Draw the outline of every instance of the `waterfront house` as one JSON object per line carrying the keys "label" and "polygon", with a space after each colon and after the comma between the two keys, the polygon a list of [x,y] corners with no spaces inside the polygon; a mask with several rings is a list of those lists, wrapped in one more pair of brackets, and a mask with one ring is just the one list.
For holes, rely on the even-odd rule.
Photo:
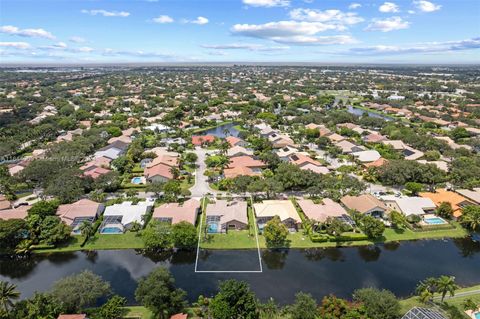
{"label": "waterfront house", "polygon": [[171,224],[176,224],[180,222],[185,221],[191,223],[192,225],[196,225],[197,218],[200,208],[200,202],[194,199],[190,199],[182,203],[165,203],[154,209],[152,216],[153,219]]}
{"label": "waterfront house", "polygon": [[409,197],[405,196],[399,197],[391,195],[381,196],[381,199],[389,209],[398,211],[402,213],[407,216],[413,215],[422,216],[426,214],[431,214],[435,212],[436,206],[434,202],[430,198],[418,197]]}
{"label": "waterfront house", "polygon": [[364,194],[357,196],[352,196],[348,195],[341,198],[341,203],[350,210],[354,210],[366,215],[370,215],[374,217],[383,217],[388,208],[384,203],[372,195],[370,194]]}
{"label": "waterfront house", "polygon": [[422,197],[431,199],[435,204],[436,206],[440,206],[441,202],[447,202],[451,204],[453,211],[453,217],[457,218],[461,216],[463,207],[471,205],[475,205],[475,203],[469,200],[463,196],[457,193],[443,189],[439,189],[434,192],[425,192],[418,194]]}
{"label": "waterfront house", "polygon": [[136,204],[129,202],[124,202],[120,204],[116,204],[106,207],[103,215],[104,219],[100,228],[100,233],[107,234],[123,233],[125,230],[130,229],[133,225],[135,223],[142,225],[144,224],[144,218],[151,210],[155,201],[146,199],[146,201],[141,201]]}
{"label": "waterfront house", "polygon": [[290,200],[264,200],[263,202],[253,204],[254,208],[257,224],[260,230],[262,230],[267,222],[275,216],[279,216],[280,220],[291,230],[297,230],[299,225],[301,224],[301,220],[296,209],[293,204]]}
{"label": "waterfront house", "polygon": [[85,221],[91,223],[100,215],[104,208],[104,205],[87,199],[82,199],[70,204],[60,205],[57,210],[56,215],[60,217],[63,222],[73,228],[72,229],[73,233],[79,233],[79,226]]}
{"label": "waterfront house", "polygon": [[245,147],[247,144],[248,143],[238,137],[233,136],[229,136],[225,138],[228,143],[229,143],[231,147],[239,146],[241,147]]}
{"label": "waterfront house", "polygon": [[208,203],[206,209],[206,222],[208,226],[208,232],[215,233],[225,233],[231,230],[240,230],[248,228],[247,203],[244,201],[235,200],[231,201],[223,200],[216,200],[212,203]]}
{"label": "waterfront house", "polygon": [[328,198],[324,198],[320,203],[315,203],[310,199],[302,199],[297,201],[298,205],[302,210],[305,215],[311,220],[323,223],[327,220],[328,217],[339,218],[344,218],[348,217],[347,211],[339,204]]}

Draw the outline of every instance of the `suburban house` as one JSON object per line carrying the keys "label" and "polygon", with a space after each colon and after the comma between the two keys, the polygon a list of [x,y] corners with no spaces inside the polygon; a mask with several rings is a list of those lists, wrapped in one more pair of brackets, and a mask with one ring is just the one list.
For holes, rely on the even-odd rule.
{"label": "suburban house", "polygon": [[349,219],[347,211],[339,204],[328,198],[324,198],[321,203],[316,204],[311,199],[306,199],[298,200],[297,203],[307,217],[311,220],[317,221],[322,223],[326,221],[328,217],[338,218],[345,219]]}
{"label": "suburban house", "polygon": [[362,163],[369,163],[374,162],[380,159],[382,157],[381,156],[379,152],[375,150],[364,150],[366,151],[361,151],[352,153],[352,154],[356,159]]}
{"label": "suburban house", "polygon": [[327,174],[329,173],[329,169],[321,164],[321,163],[315,160],[308,156],[299,153],[295,153],[297,154],[294,154],[289,157],[289,161],[303,170],[309,170],[319,174]]}
{"label": "suburban house", "polygon": [[144,170],[144,175],[147,181],[154,183],[162,183],[167,181],[173,179],[172,168],[179,166],[179,160],[177,156],[173,156],[164,154],[157,157],[147,164]]}
{"label": "suburban house", "polygon": [[232,147],[238,146],[243,147],[247,146],[247,142],[237,137],[233,136],[229,136],[225,138],[226,140],[230,145]]}
{"label": "suburban house", "polygon": [[457,193],[443,189],[438,189],[435,193],[431,192],[425,192],[418,194],[422,197],[431,199],[437,207],[443,202],[447,202],[451,204],[453,211],[453,217],[457,218],[462,215],[462,208],[466,206],[475,205],[475,203],[469,200],[463,196]]}
{"label": "suburban house", "polygon": [[363,151],[365,150],[365,147],[361,146],[359,146],[347,140],[343,140],[339,142],[334,145],[338,147],[342,150],[342,153],[347,154]]}
{"label": "suburban house", "polygon": [[300,152],[297,148],[290,146],[285,146],[285,147],[277,149],[275,152],[280,159],[280,160],[285,161],[289,161],[289,157],[293,155],[294,154],[300,153],[305,155],[309,154],[305,152]]}
{"label": "suburban house", "polygon": [[86,176],[92,177],[93,179],[97,179],[97,178],[110,172],[111,172],[111,170],[107,168],[101,167],[93,166],[83,171],[83,175]]}
{"label": "suburban house", "polygon": [[343,136],[339,134],[335,133],[331,133],[331,134],[325,136],[333,143],[337,143],[345,140],[347,139]]}
{"label": "suburban house", "polygon": [[223,173],[226,178],[234,178],[238,176],[243,175],[252,176],[261,175],[262,168],[266,167],[265,163],[250,156],[238,156],[230,159],[230,162],[227,168],[225,168]]}
{"label": "suburban house", "polygon": [[294,142],[288,135],[282,134],[274,133],[270,135],[269,134],[268,138],[270,142],[272,142],[274,148],[281,148],[287,146],[294,146]]}
{"label": "suburban house", "polygon": [[355,210],[363,214],[367,214],[376,217],[383,217],[388,208],[384,203],[372,195],[370,194],[365,194],[357,196],[352,196],[348,195],[341,198],[341,203],[346,207],[351,210]]}
{"label": "suburban house", "polygon": [[120,141],[116,141],[98,150],[94,155],[95,158],[101,157],[105,157],[110,159],[113,160],[117,158],[125,153],[127,149],[129,144]]}
{"label": "suburban house", "polygon": [[417,150],[405,144],[403,141],[399,140],[383,140],[382,143],[386,145],[389,145],[395,150],[402,152],[406,160],[417,160],[425,155],[424,154],[424,153],[419,150]]}
{"label": "suburban house", "polygon": [[377,143],[387,139],[386,137],[378,133],[372,133],[362,137],[362,139],[364,142],[371,143]]}
{"label": "suburban house", "polygon": [[293,204],[290,200],[265,200],[261,203],[257,203],[253,204],[256,217],[256,221],[258,226],[261,231],[267,222],[275,216],[279,216],[280,220],[291,230],[297,230],[299,225],[301,224],[301,220],[296,209]]}
{"label": "suburban house", "polygon": [[176,224],[180,222],[185,221],[191,223],[192,225],[196,225],[197,218],[200,208],[200,202],[194,199],[190,199],[182,203],[165,203],[154,209],[153,213],[152,218],[161,222],[165,222],[171,224]]}
{"label": "suburban house", "polygon": [[32,207],[23,205],[16,208],[12,208],[8,209],[0,210],[0,219],[6,220],[15,219],[25,219],[28,214],[28,210]]}
{"label": "suburban house", "polygon": [[427,214],[431,214],[435,212],[436,206],[434,202],[431,199],[422,197],[399,197],[391,195],[381,196],[382,200],[385,204],[390,210],[395,210],[402,213],[406,216],[414,215],[421,216]]}
{"label": "suburban house", "polygon": [[477,205],[480,205],[480,188],[474,188],[473,190],[465,189],[461,189],[455,190],[455,192],[461,195]]}
{"label": "suburban house", "polygon": [[221,200],[217,200],[213,203],[208,203],[206,209],[206,220],[208,232],[213,233],[225,233],[231,230],[240,230],[248,228],[247,203],[244,201],[232,200],[234,201]]}
{"label": "suburban house", "polygon": [[91,223],[100,215],[104,208],[104,205],[87,199],[81,199],[76,202],[69,204],[60,205],[57,210],[56,215],[60,217],[63,222],[71,227],[72,227],[72,232],[76,234],[80,233],[79,226],[85,221]]}
{"label": "suburban house", "polygon": [[8,209],[11,208],[11,203],[5,196],[0,194],[0,210]]}
{"label": "suburban house", "polygon": [[195,146],[201,146],[205,144],[209,144],[214,142],[216,137],[213,135],[206,135],[202,136],[192,136],[192,144]]}
{"label": "suburban house", "polygon": [[143,226],[144,220],[144,216],[150,212],[154,204],[154,200],[147,200],[134,204],[131,202],[124,202],[120,204],[116,204],[106,207],[103,215],[104,219],[100,228],[100,233],[105,234],[114,234],[123,233],[125,230],[130,229],[135,222]]}
{"label": "suburban house", "polygon": [[227,155],[228,157],[245,156],[253,156],[253,151],[245,148],[241,146],[234,146],[227,150]]}

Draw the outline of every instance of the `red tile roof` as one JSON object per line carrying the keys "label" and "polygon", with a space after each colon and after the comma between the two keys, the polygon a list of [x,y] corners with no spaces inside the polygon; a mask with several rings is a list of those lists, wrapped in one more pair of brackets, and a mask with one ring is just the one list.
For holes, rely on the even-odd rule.
{"label": "red tile roof", "polygon": [[207,135],[203,136],[192,136],[192,144],[198,146],[200,146],[205,143],[213,143],[215,139],[215,136],[211,135]]}
{"label": "red tile roof", "polygon": [[144,174],[146,178],[150,178],[156,176],[160,176],[164,177],[168,179],[173,179],[173,175],[170,170],[171,170],[171,167],[164,164],[159,164],[152,167],[148,167],[144,170]]}

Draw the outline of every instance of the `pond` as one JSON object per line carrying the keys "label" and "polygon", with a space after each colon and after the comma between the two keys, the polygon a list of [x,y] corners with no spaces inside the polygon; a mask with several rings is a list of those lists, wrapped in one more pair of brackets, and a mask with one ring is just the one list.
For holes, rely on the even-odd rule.
{"label": "pond", "polygon": [[[189,300],[194,301],[201,294],[209,296],[215,294],[219,280],[233,278],[247,281],[260,299],[265,300],[271,297],[283,304],[293,302],[295,292],[303,291],[310,293],[319,300],[324,296],[330,294],[348,298],[356,288],[373,286],[388,289],[402,297],[408,296],[413,292],[418,281],[430,276],[453,275],[460,285],[480,284],[480,244],[467,239],[424,241],[397,243],[364,247],[315,249],[294,249],[278,251],[261,250],[263,272],[251,273],[211,273],[195,272],[196,252],[182,252],[148,255],[132,250],[62,253],[39,255],[23,260],[0,259],[0,280],[5,280],[15,283],[24,298],[31,296],[34,292],[48,290],[56,280],[88,268],[110,282],[115,293],[127,297],[130,303],[134,304],[134,292],[139,278],[146,275],[155,267],[162,266],[168,267],[175,278],[177,286],[187,291]],[[197,270],[213,269],[228,270],[232,267],[242,270],[258,270],[259,263],[257,250],[240,251],[201,251]]]}
{"label": "pond", "polygon": [[228,136],[232,136],[237,137],[239,133],[239,131],[235,128],[234,127],[238,124],[236,123],[229,123],[210,129],[201,132],[200,135],[213,135],[219,138],[224,138]]}
{"label": "pond", "polygon": [[392,121],[393,119],[392,117],[385,115],[384,115],[369,111],[366,111],[363,109],[352,106],[348,106],[347,111],[352,114],[357,116],[361,116],[366,113],[371,117],[380,118],[384,119],[386,121]]}

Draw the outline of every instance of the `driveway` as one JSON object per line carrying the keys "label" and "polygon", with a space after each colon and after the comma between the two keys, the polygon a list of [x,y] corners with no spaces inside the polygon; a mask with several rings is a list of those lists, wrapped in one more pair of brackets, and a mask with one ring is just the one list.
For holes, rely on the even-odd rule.
{"label": "driveway", "polygon": [[212,149],[208,151],[199,147],[196,147],[194,153],[198,156],[197,163],[196,162],[197,168],[195,174],[195,182],[194,186],[190,188],[191,196],[196,198],[200,198],[207,194],[207,193],[216,194],[217,192],[209,187],[208,183],[207,178],[204,174],[206,167],[205,161],[206,157],[206,153],[213,153]]}

